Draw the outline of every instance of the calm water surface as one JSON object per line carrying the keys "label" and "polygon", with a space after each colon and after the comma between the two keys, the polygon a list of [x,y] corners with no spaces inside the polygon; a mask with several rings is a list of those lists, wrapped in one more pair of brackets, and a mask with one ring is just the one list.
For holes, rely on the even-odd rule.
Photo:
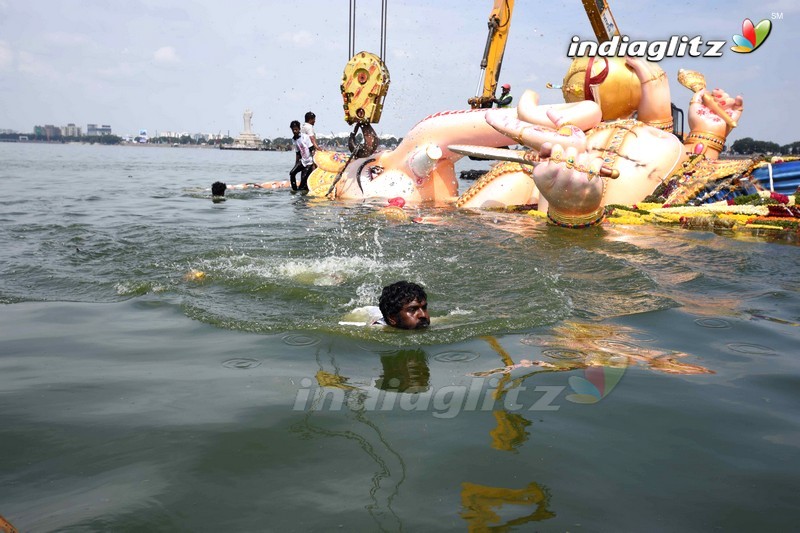
{"label": "calm water surface", "polygon": [[[381,217],[374,205],[316,201],[284,191],[244,191],[212,204],[207,190],[215,179],[233,183],[282,179],[294,160],[291,153],[247,153],[194,149],[0,143],[0,392],[0,514],[22,531],[399,531],[464,530],[621,531],[794,530],[797,516],[797,481],[800,477],[800,362],[800,247],[759,237],[652,227],[563,230],[520,215],[424,208],[411,213],[440,217],[441,224],[404,224]],[[433,324],[427,332],[386,331],[338,324],[355,307],[374,304],[382,286],[398,279],[417,281],[427,287]],[[190,270],[205,272],[204,280],[186,280]]]}

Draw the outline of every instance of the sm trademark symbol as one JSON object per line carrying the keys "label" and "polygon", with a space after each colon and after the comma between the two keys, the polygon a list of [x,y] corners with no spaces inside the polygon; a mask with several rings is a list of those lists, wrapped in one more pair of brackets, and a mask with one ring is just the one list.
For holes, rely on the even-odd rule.
{"label": "sm trademark symbol", "polygon": [[771,15],[771,19],[774,20],[782,20],[784,15],[784,13],[782,12],[772,12]]}

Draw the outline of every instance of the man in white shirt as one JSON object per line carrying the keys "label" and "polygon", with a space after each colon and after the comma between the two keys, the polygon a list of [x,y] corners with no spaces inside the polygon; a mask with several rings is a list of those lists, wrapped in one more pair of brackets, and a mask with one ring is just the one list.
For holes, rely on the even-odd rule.
{"label": "man in white shirt", "polygon": [[309,136],[315,150],[320,149],[315,134],[314,127],[316,120],[316,115],[310,111],[305,114],[304,118],[305,122],[301,127],[301,132]]}
{"label": "man in white shirt", "polygon": [[[302,190],[308,191],[307,180],[314,167],[312,152],[313,145],[311,140],[307,134],[301,132],[301,127],[299,121],[295,120],[290,123],[290,127],[292,131],[296,154],[296,161],[294,166],[289,173],[291,186],[293,191]],[[301,176],[300,186],[296,185],[296,176],[299,172]]]}

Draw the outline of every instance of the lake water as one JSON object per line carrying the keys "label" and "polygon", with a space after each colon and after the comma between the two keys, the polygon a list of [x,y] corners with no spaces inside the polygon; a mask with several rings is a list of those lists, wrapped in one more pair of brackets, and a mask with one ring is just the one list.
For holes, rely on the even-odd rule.
{"label": "lake water", "polygon": [[[411,213],[442,218],[440,224],[405,224],[378,216],[374,205],[317,201],[285,191],[229,191],[227,202],[211,203],[208,189],[214,180],[236,183],[284,179],[295,155],[194,149],[0,143],[0,483],[0,514],[22,531],[462,531],[466,530],[619,531],[795,530],[800,469],[800,294],[800,247],[749,236],[658,227],[605,227],[580,231],[551,227],[526,215],[425,208]],[[423,333],[339,325],[351,309],[376,303],[381,287],[402,278],[425,285],[434,324]],[[205,272],[205,279],[185,279],[192,269]]]}

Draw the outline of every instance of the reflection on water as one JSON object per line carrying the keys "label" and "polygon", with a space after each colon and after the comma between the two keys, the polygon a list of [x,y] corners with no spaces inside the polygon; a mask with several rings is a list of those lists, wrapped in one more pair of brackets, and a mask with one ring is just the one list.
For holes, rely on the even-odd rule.
{"label": "reflection on water", "polygon": [[[357,386],[349,383],[350,378],[343,375],[334,355],[317,350],[317,363],[319,368],[315,378],[320,388],[345,392],[344,399],[337,404],[335,398],[329,406],[329,412],[333,411],[344,415],[344,420],[336,423],[342,429],[332,429],[325,426],[331,421],[319,413],[325,404],[326,397],[324,393],[316,396],[308,407],[302,421],[293,426],[292,431],[310,439],[314,435],[326,438],[343,438],[354,442],[362,452],[372,460],[376,469],[372,475],[369,495],[371,504],[365,507],[380,531],[402,531],[402,522],[393,508],[392,503],[406,477],[406,466],[404,458],[383,434],[381,427],[370,419],[371,413],[377,409],[386,410],[386,400],[379,404],[370,393],[370,385],[363,383]],[[430,370],[427,363],[427,356],[423,350],[415,349],[380,354],[382,370],[380,377],[374,381],[376,389],[393,394],[415,395],[429,390]],[[393,398],[388,404],[390,409],[395,403]]]}
{"label": "reflection on water", "polygon": [[[379,352],[381,374],[374,382],[374,389],[362,379],[351,382],[350,377],[343,375],[334,355],[317,352],[318,370],[315,380],[321,389],[340,391],[344,394],[338,402],[335,395],[327,405],[328,395],[324,392],[316,395],[306,410],[302,422],[295,424],[291,430],[303,438],[343,438],[352,441],[371,459],[375,466],[369,493],[371,504],[366,507],[379,531],[399,531],[403,529],[402,522],[392,505],[407,475],[405,459],[384,435],[379,425],[370,420],[374,413],[400,406],[404,409],[418,407],[423,404],[387,398],[386,393],[414,397],[430,391],[430,372],[426,352],[420,349]],[[460,515],[468,522],[468,531],[502,530],[534,521],[540,521],[556,516],[548,509],[549,495],[538,484],[532,483],[520,489],[484,486],[464,481],[461,494],[463,510]],[[514,452],[528,439],[527,427],[532,423],[518,413],[511,413],[503,409],[494,409],[493,414],[498,426],[490,432],[492,449]],[[338,430],[327,427],[331,422],[322,413],[343,413],[344,419],[336,423]],[[502,384],[493,392],[495,399],[501,398],[508,390]],[[491,337],[488,341],[502,350],[496,340]],[[382,391],[376,401],[375,390]],[[423,402],[428,406],[429,398]]]}
{"label": "reflection on water", "polygon": [[397,531],[402,529],[401,521],[392,507],[392,501],[397,495],[406,475],[406,466],[403,458],[383,436],[380,427],[371,421],[364,410],[354,407],[350,410],[349,423],[345,423],[345,429],[330,429],[325,427],[322,421],[314,420],[313,411],[308,411],[302,421],[293,425],[291,431],[301,438],[345,439],[352,442],[357,449],[352,449],[364,454],[372,460],[375,469],[371,477],[371,483],[368,491],[371,502],[366,508],[380,531]]}
{"label": "reflection on water", "polygon": [[[557,516],[548,508],[550,497],[548,491],[533,482],[520,489],[487,486],[464,482],[462,485],[461,498],[463,510],[460,515],[468,522],[468,531],[472,532],[495,531],[508,531],[518,526],[531,522],[546,520]],[[517,516],[510,519],[508,515],[513,514]]]}
{"label": "reflection on water", "polygon": [[666,373],[683,374],[695,374],[714,373],[708,368],[681,360],[691,354],[642,346],[643,333],[634,329],[586,322],[566,321],[561,326],[550,328],[549,332],[526,335],[520,342],[527,345],[545,348],[541,352],[544,360],[532,361],[524,359],[515,364],[504,350],[498,353],[505,364],[504,367],[472,374],[478,376],[497,374],[509,375],[523,373],[527,376],[532,373],[544,371],[564,371],[592,367],[600,367],[623,368],[629,365],[638,365]]}
{"label": "reflection on water", "polygon": [[526,441],[530,434],[525,429],[532,424],[531,422],[518,413],[510,413],[504,410],[494,410],[493,414],[496,420],[497,426],[490,432],[492,448],[502,451],[508,451],[513,452]]}
{"label": "reflection on water", "polygon": [[382,375],[375,381],[375,387],[382,390],[410,393],[421,393],[429,390],[430,378],[430,370],[428,366],[426,353],[422,350],[402,350],[390,355],[381,355]]}
{"label": "reflection on water", "polygon": [[[638,344],[644,337],[643,333],[631,328],[573,321],[567,321],[560,326],[551,328],[549,333],[528,334],[520,340],[520,344],[541,347],[542,360],[521,359],[517,363],[494,337],[483,337],[504,363],[503,367],[470,373],[474,377],[501,376],[493,394],[494,399],[502,401],[509,392],[521,386],[528,378],[543,372],[562,372],[585,368],[585,377],[571,376],[568,382],[574,393],[567,395],[565,399],[571,402],[589,404],[596,403],[609,394],[621,379],[629,365],[636,365],[671,374],[701,374],[713,372],[705,367],[679,360],[689,354],[679,352],[647,348]],[[514,452],[530,437],[526,429],[532,423],[518,413],[512,413],[499,409],[493,412],[497,426],[490,431],[492,449]]]}

